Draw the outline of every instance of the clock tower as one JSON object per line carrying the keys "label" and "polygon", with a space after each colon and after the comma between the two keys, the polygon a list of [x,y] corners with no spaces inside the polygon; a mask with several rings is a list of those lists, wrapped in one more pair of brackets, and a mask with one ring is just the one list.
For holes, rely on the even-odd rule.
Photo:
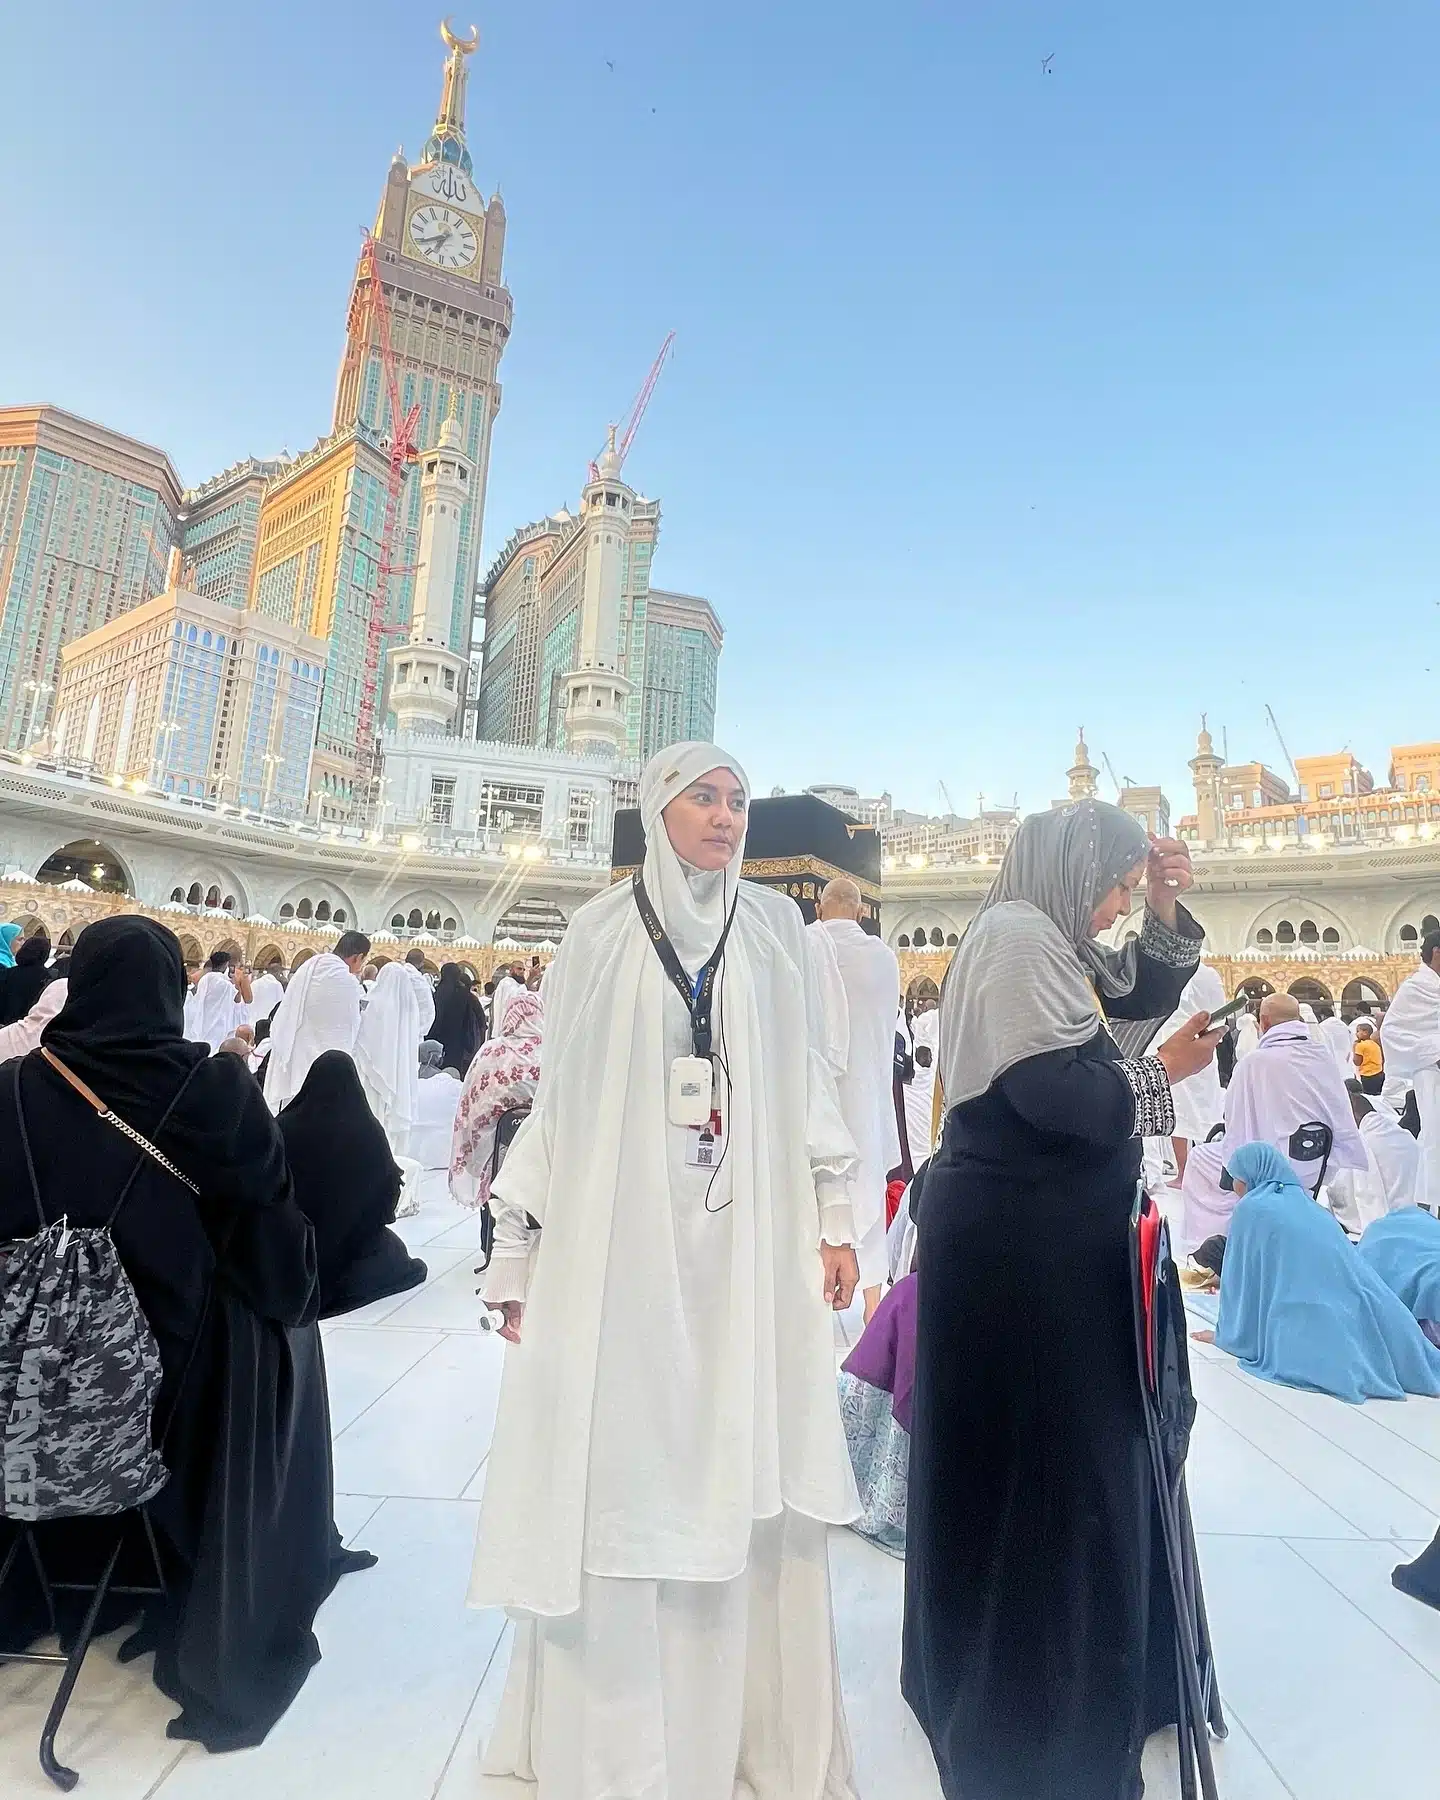
{"label": "clock tower", "polygon": [[[413,166],[400,150],[392,160],[374,229],[376,258],[389,314],[391,341],[403,408],[420,405],[417,439],[423,468],[427,451],[439,448],[443,426],[473,473],[461,507],[450,593],[426,595],[425,615],[440,624],[448,649],[466,658],[470,650],[492,429],[501,396],[497,370],[511,328],[512,300],[502,280],[506,215],[498,191],[485,201],[477,183],[465,129],[467,77],[479,32],[459,38],[443,23],[439,31],[447,49],[439,114]],[[360,303],[368,277],[361,266],[353,286],[346,346],[337,385],[333,430],[343,431],[358,419],[385,435],[394,429],[371,308]],[[398,571],[388,589],[390,624],[408,624],[415,612],[415,570],[420,560],[423,484],[412,476],[401,499],[393,561]]]}

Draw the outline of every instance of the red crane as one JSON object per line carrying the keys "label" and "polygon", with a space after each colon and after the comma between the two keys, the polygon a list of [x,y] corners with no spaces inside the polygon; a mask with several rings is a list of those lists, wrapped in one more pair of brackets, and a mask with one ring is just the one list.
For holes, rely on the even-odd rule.
{"label": "red crane", "polygon": [[[633,404],[629,420],[616,448],[622,468],[656,385],[664,364],[673,346],[676,334],[672,329],[667,335]],[[598,479],[598,457],[589,464],[589,476],[592,481]],[[611,427],[611,442],[618,427]]]}
{"label": "red crane", "polygon": [[385,637],[401,629],[387,622],[390,576],[409,572],[394,559],[400,499],[404,489],[408,466],[418,455],[416,437],[420,414],[419,402],[402,414],[399,379],[391,343],[389,305],[383,290],[374,236],[366,231],[350,316],[350,341],[361,364],[374,338],[377,342],[390,409],[390,433],[385,515],[380,541],[377,585],[367,626],[356,741],[356,795],[365,810],[373,781],[381,648]]}

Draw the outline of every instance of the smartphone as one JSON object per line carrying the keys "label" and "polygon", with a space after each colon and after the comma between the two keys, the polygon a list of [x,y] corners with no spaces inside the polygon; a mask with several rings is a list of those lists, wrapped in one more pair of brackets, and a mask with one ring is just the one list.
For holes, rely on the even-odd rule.
{"label": "smartphone", "polygon": [[1210,1012],[1210,1030],[1224,1023],[1245,1009],[1249,1003],[1249,997],[1243,994]]}

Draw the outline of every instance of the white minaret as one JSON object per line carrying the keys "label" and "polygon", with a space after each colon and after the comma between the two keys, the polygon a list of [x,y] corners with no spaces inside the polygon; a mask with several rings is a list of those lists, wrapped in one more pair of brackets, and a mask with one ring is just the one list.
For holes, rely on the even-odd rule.
{"label": "white minaret", "polygon": [[459,427],[452,416],[443,423],[437,446],[421,455],[421,527],[414,593],[414,606],[409,640],[389,651],[390,673],[389,705],[401,732],[447,733],[452,730],[462,697],[468,660],[450,648],[451,615],[460,546],[461,515],[473,481],[473,466],[461,450]]}
{"label": "white minaret", "polygon": [[590,540],[587,546],[582,607],[576,647],[576,667],[564,677],[567,745],[572,751],[621,757],[625,751],[632,681],[618,672],[620,604],[635,494],[620,478],[621,461],[612,426],[608,445],[582,495],[582,513]]}

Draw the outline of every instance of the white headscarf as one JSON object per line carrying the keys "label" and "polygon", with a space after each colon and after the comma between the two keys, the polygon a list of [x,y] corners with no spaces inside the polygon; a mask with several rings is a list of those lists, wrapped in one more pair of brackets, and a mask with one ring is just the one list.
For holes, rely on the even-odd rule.
{"label": "white headscarf", "polygon": [[355,1065],[373,1112],[387,1131],[393,1151],[404,1155],[419,1106],[419,1045],[429,1022],[423,1017],[411,972],[404,963],[389,962],[379,972],[363,1015],[354,1048]]}
{"label": "white headscarf", "polygon": [[675,852],[660,818],[667,804],[716,768],[728,768],[744,789],[747,807],[751,791],[745,774],[715,744],[692,741],[670,747],[648,763],[640,782],[639,805],[647,845],[642,875],[646,890],[682,965],[693,975],[706,963],[719,939],[741,875],[746,831],[743,822],[730,863],[723,870],[703,872],[689,868]]}

